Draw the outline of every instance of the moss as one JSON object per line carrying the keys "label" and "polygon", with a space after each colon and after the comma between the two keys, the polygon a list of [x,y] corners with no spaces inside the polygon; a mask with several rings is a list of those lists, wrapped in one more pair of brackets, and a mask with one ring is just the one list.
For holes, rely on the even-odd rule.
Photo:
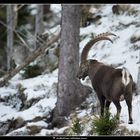
{"label": "moss", "polygon": [[41,70],[39,66],[38,65],[34,65],[32,66],[28,66],[24,69],[24,73],[22,75],[25,79],[30,78],[37,77],[35,76],[41,75]]}

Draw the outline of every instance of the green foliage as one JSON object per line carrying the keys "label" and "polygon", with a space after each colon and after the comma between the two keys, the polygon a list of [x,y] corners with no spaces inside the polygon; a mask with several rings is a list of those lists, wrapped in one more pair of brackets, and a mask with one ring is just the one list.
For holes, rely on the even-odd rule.
{"label": "green foliage", "polygon": [[28,66],[24,69],[24,73],[22,75],[25,79],[30,78],[37,77],[35,76],[41,75],[41,70],[39,66],[37,65],[31,65],[33,66]]}
{"label": "green foliage", "polygon": [[94,121],[93,119],[92,127],[95,132],[99,135],[112,135],[113,133],[116,129],[118,125],[118,121],[117,116],[111,116],[111,113],[108,111],[106,111],[105,115],[101,117],[95,117]]}
{"label": "green foliage", "polygon": [[81,134],[83,129],[83,128],[80,123],[80,121],[77,117],[73,120],[72,124],[72,128],[71,128],[73,133],[77,134]]}

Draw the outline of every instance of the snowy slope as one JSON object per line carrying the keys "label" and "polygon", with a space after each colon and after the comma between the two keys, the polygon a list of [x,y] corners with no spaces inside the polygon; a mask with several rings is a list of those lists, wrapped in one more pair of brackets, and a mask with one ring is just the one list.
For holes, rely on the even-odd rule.
{"label": "snowy slope", "polygon": [[[62,129],[55,128],[51,130],[47,129],[48,124],[44,119],[33,122],[29,122],[32,120],[40,116],[41,117],[47,116],[51,110],[55,107],[56,99],[57,101],[56,94],[58,78],[58,69],[53,72],[53,73],[41,75],[34,78],[23,80],[17,75],[11,80],[9,86],[0,88],[0,126],[2,122],[20,117],[25,121],[27,121],[27,124],[9,132],[9,133],[5,135],[28,135],[29,130],[31,135],[41,135],[62,134],[69,127],[60,128]],[[132,75],[135,82],[137,82],[137,78],[139,63],[139,49],[134,49],[135,45],[139,48],[140,44],[140,40],[134,43],[131,43],[131,37],[140,37],[140,32],[139,30],[140,26],[140,5],[131,5],[137,9],[139,13],[133,14],[128,15],[127,12],[121,15],[114,15],[112,12],[112,4],[107,5],[103,5],[101,10],[96,9],[98,14],[102,17],[97,23],[80,29],[80,36],[87,36],[80,43],[80,53],[86,43],[90,40],[91,34],[97,35],[104,32],[111,32],[117,35],[117,37],[111,37],[114,43],[112,44],[108,41],[103,41],[95,44],[89,53],[88,58],[93,58],[110,65],[111,64],[116,65],[123,62],[125,63],[117,68],[125,67],[129,70]],[[125,101],[121,102],[122,107],[121,116],[121,125],[126,126],[129,130],[140,131],[140,121],[139,117],[140,111],[140,95],[136,96],[134,94],[133,99],[133,114],[134,124],[131,125],[127,124],[128,120],[128,116],[127,107]],[[87,119],[88,123],[85,125],[85,129],[81,135],[84,136],[89,135],[88,131],[90,131],[90,121],[92,118],[90,113],[92,105],[92,98],[91,96],[87,99],[89,103],[89,108],[81,110],[77,113],[79,118]],[[57,10],[53,12],[61,11],[61,5],[54,5],[50,8]],[[111,105],[111,110],[112,114],[116,113],[116,109],[112,103]],[[23,93],[27,102],[21,101],[19,97]],[[80,81],[84,84],[87,84],[91,86],[88,78],[84,81]],[[37,129],[36,133],[31,132],[31,126]],[[27,107],[20,110],[23,103]],[[33,104],[30,105],[31,101]]]}
{"label": "snowy slope", "polygon": [[[81,29],[81,35],[87,35],[93,33],[97,35],[104,32],[111,32],[117,35],[117,37],[110,37],[113,41],[115,43],[111,44],[111,43],[107,41],[103,41],[95,44],[95,46],[90,50],[88,58],[96,59],[107,64],[118,64],[121,62],[126,62],[121,66],[117,68],[120,68],[125,67],[129,70],[132,75],[135,82],[137,82],[138,66],[139,68],[140,64],[136,63],[139,62],[139,53],[140,53],[138,49],[136,50],[132,49],[134,44],[135,45],[140,46],[140,41],[137,42],[133,44],[131,42],[131,37],[136,37],[140,36],[140,32],[139,30],[140,26],[139,22],[140,18],[140,14],[133,15],[129,16],[126,13],[122,15],[113,15],[112,12],[112,6],[109,4],[105,6],[104,5],[102,11],[104,11],[103,13],[101,12],[102,17],[99,24],[92,25],[85,28]],[[127,124],[128,120],[128,115],[127,106],[125,102],[126,101],[121,102],[122,107],[121,116],[121,121],[125,123],[121,124],[124,125],[129,129],[132,130],[136,130],[140,131],[140,122],[139,118],[140,110],[140,96],[133,96],[133,102],[132,104],[133,108],[133,112],[134,124],[131,125]],[[81,52],[84,45],[88,42],[89,38],[88,37],[80,43]],[[111,111],[112,113],[116,113],[116,109],[112,102],[111,104]],[[140,5],[131,5],[134,7],[138,10],[140,10]]]}

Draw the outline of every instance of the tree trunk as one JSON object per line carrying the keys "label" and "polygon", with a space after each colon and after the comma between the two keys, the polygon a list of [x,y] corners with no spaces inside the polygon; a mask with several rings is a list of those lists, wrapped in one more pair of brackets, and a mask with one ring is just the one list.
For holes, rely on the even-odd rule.
{"label": "tree trunk", "polygon": [[[42,34],[44,29],[43,25],[44,27],[43,22],[43,5],[38,5],[37,8],[37,13],[35,19],[35,33],[36,37],[38,37],[37,34]],[[35,46],[35,49],[38,48],[39,45],[35,44],[36,48]]]}
{"label": "tree trunk", "polygon": [[44,5],[43,6],[43,11],[44,15],[48,14],[50,11],[50,4],[46,4]]}
{"label": "tree trunk", "polygon": [[14,20],[14,5],[7,5],[7,28],[8,26],[7,31],[7,70],[10,70],[11,68],[12,61],[13,47],[13,34]]}
{"label": "tree trunk", "polygon": [[79,38],[80,18],[80,7],[77,5],[62,5],[62,25],[60,47],[59,67],[58,84],[57,101],[55,109],[53,111],[53,117],[52,126],[55,126],[60,127],[65,125],[65,122],[64,117],[69,115],[73,109],[74,109],[84,101],[86,96],[91,92],[91,88],[83,86],[80,82],[76,77],[78,71],[79,59]]}

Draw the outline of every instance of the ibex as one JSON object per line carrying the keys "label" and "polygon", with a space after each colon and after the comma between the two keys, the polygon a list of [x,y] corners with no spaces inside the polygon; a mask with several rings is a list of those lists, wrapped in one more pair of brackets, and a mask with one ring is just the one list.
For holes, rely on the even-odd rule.
{"label": "ibex", "polygon": [[133,123],[132,116],[132,90],[133,80],[131,75],[126,68],[118,69],[112,67],[104,64],[94,59],[91,59],[87,60],[88,53],[92,46],[97,42],[101,40],[108,40],[112,42],[113,44],[113,41],[107,36],[111,35],[116,36],[115,34],[111,33],[104,33],[97,36],[87,43],[83,50],[82,51],[81,57],[81,61],[78,74],[77,75],[78,78],[83,80],[86,78],[85,77],[89,76],[90,79],[93,87],[95,91],[96,92],[100,103],[101,109],[101,116],[104,115],[104,106],[108,111],[109,109],[110,104],[112,101],[115,105],[117,109],[117,115],[119,120],[120,116],[121,108],[120,101],[125,100],[128,107],[129,121],[128,123],[131,124]]}

